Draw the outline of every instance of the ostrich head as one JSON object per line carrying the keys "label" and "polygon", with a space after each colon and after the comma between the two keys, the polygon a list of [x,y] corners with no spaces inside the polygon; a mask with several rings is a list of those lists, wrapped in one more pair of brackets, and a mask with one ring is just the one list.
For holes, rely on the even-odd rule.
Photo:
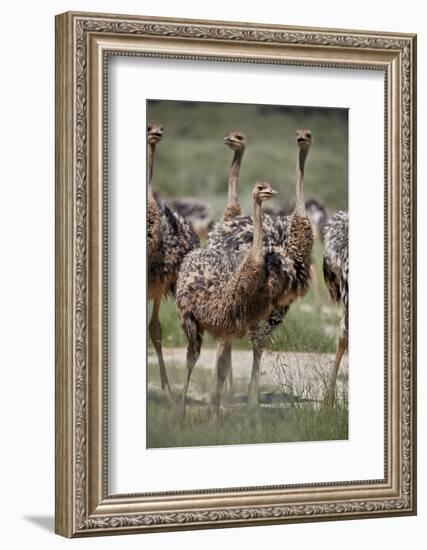
{"label": "ostrich head", "polygon": [[296,140],[299,148],[303,151],[308,151],[313,141],[311,130],[303,128],[305,129],[298,129],[296,133],[297,137]]}
{"label": "ostrich head", "polygon": [[147,132],[147,138],[149,143],[153,145],[154,145],[160,142],[162,138],[163,132],[163,126],[160,125],[155,122],[150,122],[148,123]]}
{"label": "ostrich head", "polygon": [[246,136],[242,132],[236,131],[231,131],[224,139],[224,143],[228,146],[233,150],[236,151],[238,150],[243,151],[246,145]]}
{"label": "ostrich head", "polygon": [[259,204],[264,201],[268,200],[277,196],[277,192],[273,189],[269,183],[259,181],[255,183],[252,194],[254,201]]}

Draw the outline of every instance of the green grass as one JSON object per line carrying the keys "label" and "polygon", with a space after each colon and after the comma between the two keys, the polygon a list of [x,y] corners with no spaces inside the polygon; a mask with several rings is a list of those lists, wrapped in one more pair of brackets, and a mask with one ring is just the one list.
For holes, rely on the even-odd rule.
{"label": "green grass", "polygon": [[187,407],[186,419],[181,423],[176,411],[151,398],[148,405],[148,427],[147,444],[148,448],[240,444],[267,443],[306,441],[346,440],[348,436],[348,410],[346,404],[341,404],[334,409],[320,407],[316,404],[308,403],[290,405],[282,408],[261,408],[259,413],[248,411],[246,407],[226,409],[219,421],[215,421],[211,410],[207,407]]}
{"label": "green grass", "polygon": [[198,407],[188,411],[183,425],[177,420],[174,411],[162,404],[150,401],[148,409],[148,426],[147,447],[152,448],[239,444],[269,443],[303,441],[344,440],[348,438],[348,413],[347,408],[325,409],[309,404],[279,408],[262,408],[259,414],[248,412],[245,408],[228,410],[219,422],[215,422],[208,408]]}
{"label": "green grass", "polygon": [[[175,394],[177,404],[172,407],[166,404],[158,389],[152,386],[148,393],[147,414],[147,447],[152,448],[286,442],[340,440],[348,439],[348,408],[347,387],[348,381],[344,373],[340,373],[341,388],[337,393],[337,402],[335,408],[323,407],[322,403],[325,387],[325,372],[319,371],[316,365],[303,364],[291,375],[287,367],[277,362],[273,368],[276,372],[274,383],[261,383],[260,394],[267,395],[274,391],[275,400],[272,407],[261,406],[259,411],[249,410],[241,398],[247,394],[248,379],[235,378],[234,397],[227,395],[223,398],[223,407],[220,419],[216,419],[209,404],[209,398],[212,388],[213,374],[209,369],[203,368],[195,369],[192,378],[185,419],[181,422],[179,400],[179,393]],[[169,379],[176,392],[181,390],[185,376],[185,366],[173,363],[168,366]],[[158,367],[156,363],[150,363],[147,374],[149,382],[158,381]],[[317,382],[313,383],[313,376],[307,377],[308,370],[310,375],[318,373]]]}

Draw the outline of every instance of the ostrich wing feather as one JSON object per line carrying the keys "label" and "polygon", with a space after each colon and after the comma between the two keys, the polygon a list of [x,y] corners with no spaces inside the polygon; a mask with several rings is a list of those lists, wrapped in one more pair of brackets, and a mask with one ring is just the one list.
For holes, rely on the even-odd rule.
{"label": "ostrich wing feather", "polygon": [[325,228],[325,251],[323,261],[323,269],[325,281],[331,297],[333,301],[337,302],[342,301],[346,307],[348,304],[348,285],[349,263],[348,238],[348,231],[349,219],[348,212],[338,211],[331,218]]}

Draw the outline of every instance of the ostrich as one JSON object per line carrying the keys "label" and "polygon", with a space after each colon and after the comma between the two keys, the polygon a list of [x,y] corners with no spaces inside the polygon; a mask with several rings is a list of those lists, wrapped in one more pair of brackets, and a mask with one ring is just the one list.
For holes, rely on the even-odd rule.
{"label": "ostrich", "polygon": [[342,302],[344,309],[344,314],[341,323],[333,369],[329,380],[324,403],[333,405],[335,401],[335,392],[337,376],[342,357],[348,346],[348,316],[349,312],[348,289],[348,272],[349,268],[348,241],[348,212],[338,211],[331,218],[325,229],[325,250],[323,260],[323,267],[324,279],[331,298],[336,303]]}
{"label": "ostrich", "polygon": [[179,269],[186,254],[199,244],[198,239],[191,226],[177,214],[172,213],[170,209],[154,196],[151,183],[153,168],[153,159],[156,146],[161,140],[163,133],[163,127],[150,121],[147,132],[147,179],[148,183],[147,208],[148,288],[148,300],[153,302],[152,316],[149,325],[149,332],[159,361],[161,387],[163,392],[168,400],[172,399],[170,386],[167,375],[162,350],[162,330],[159,318],[159,311],[162,298],[174,293]]}
{"label": "ostrich", "polygon": [[238,191],[239,176],[241,163],[246,145],[246,137],[242,132],[232,131],[224,138],[224,143],[234,151],[234,155],[228,181],[228,200],[222,216],[222,221],[230,221],[243,213],[239,202]]}
{"label": "ostrich", "polygon": [[240,254],[208,247],[194,251],[184,259],[177,282],[176,300],[178,315],[188,340],[187,355],[187,374],[182,396],[182,416],[184,417],[187,392],[192,372],[200,353],[203,331],[208,331],[218,342],[216,370],[216,384],[212,400],[216,414],[219,414],[222,389],[229,370],[232,340],[243,336],[249,325],[259,319],[268,317],[271,303],[268,281],[268,272],[263,253],[262,203],[278,194],[265,182],[256,182],[252,191],[253,205],[253,239],[250,247]]}
{"label": "ostrich", "polygon": [[[259,403],[259,379],[261,358],[267,340],[275,329],[280,325],[292,302],[306,294],[309,286],[311,258],[313,243],[313,233],[311,224],[306,211],[304,197],[304,166],[312,141],[312,135],[309,129],[298,129],[296,139],[299,150],[296,168],[296,203],[293,212],[287,217],[265,215],[263,220],[264,238],[264,255],[266,263],[269,267],[269,283],[271,287],[273,308],[267,320],[255,322],[249,328],[253,351],[253,363],[248,395],[248,406],[257,407]],[[231,255],[247,250],[252,241],[253,227],[252,217],[240,216],[229,222],[216,224],[209,236],[209,247],[220,250],[227,250]]]}

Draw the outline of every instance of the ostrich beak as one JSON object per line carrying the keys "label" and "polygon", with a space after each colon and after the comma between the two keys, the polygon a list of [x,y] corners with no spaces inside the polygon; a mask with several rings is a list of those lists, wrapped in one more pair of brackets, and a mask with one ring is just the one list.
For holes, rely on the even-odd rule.
{"label": "ostrich beak", "polygon": [[273,189],[264,189],[260,194],[261,198],[266,199],[268,199],[276,197],[279,194]]}

